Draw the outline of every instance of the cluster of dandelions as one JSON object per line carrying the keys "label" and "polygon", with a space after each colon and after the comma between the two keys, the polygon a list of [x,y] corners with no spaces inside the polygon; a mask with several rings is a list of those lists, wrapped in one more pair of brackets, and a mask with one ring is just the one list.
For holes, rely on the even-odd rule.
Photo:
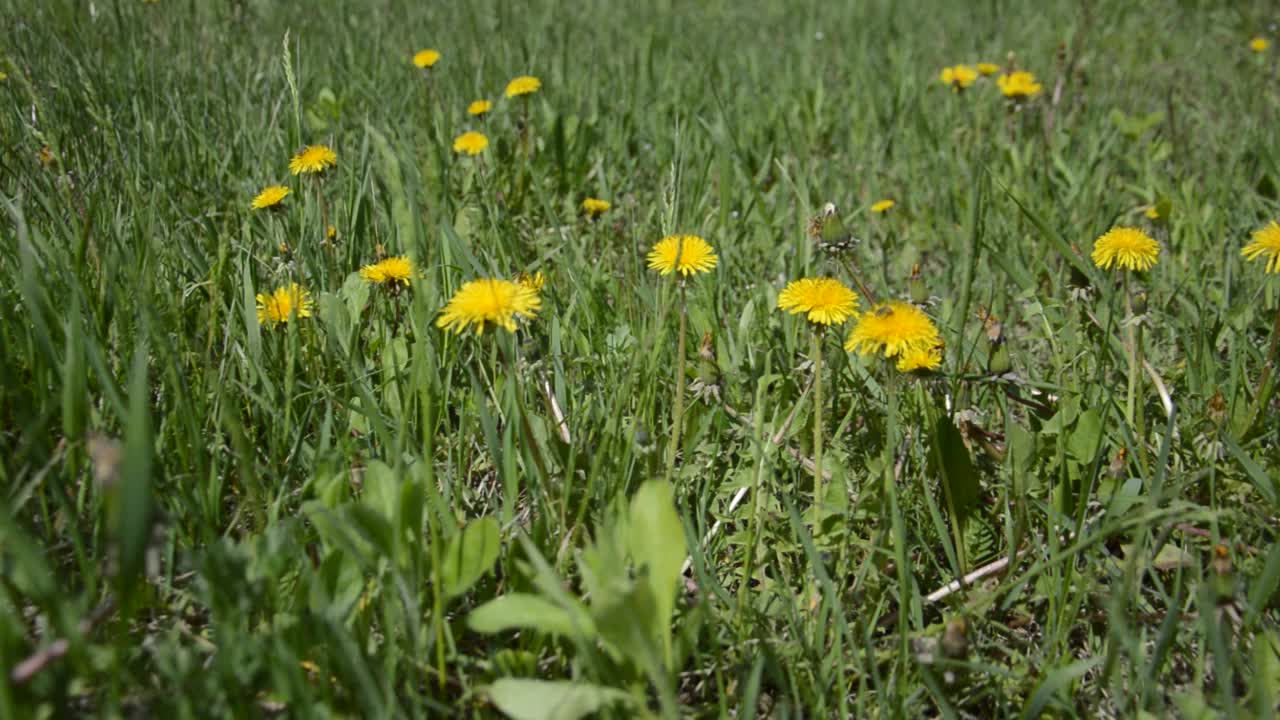
{"label": "cluster of dandelions", "polygon": [[1028,71],[1012,69],[1002,73],[1000,66],[985,61],[974,65],[960,64],[943,68],[939,75],[939,81],[957,93],[962,93],[977,83],[979,79],[996,76],[996,86],[1004,97],[1019,103],[1042,94],[1043,88],[1032,73]]}

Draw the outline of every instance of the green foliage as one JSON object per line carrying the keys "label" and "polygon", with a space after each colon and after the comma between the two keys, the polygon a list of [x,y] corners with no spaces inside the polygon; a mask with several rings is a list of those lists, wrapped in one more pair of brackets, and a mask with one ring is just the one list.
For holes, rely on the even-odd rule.
{"label": "green foliage", "polygon": [[[335,3],[16,0],[0,25],[0,641],[0,717],[679,717],[1268,717],[1280,710],[1280,424],[1274,365],[1280,285],[1239,249],[1279,212],[1275,12],[1270,3],[781,2],[623,3]],[[895,375],[892,362],[839,351],[848,326],[825,332],[821,402],[815,411],[809,328],[775,308],[788,279],[835,276],[872,300],[912,298],[939,325],[946,345],[938,373]],[[433,323],[462,282],[542,272],[541,310],[515,332],[445,334]],[[651,245],[672,231],[706,237],[720,258],[715,271],[687,280],[688,386],[676,386],[679,289],[645,267]],[[1144,229],[1161,245],[1158,265],[1124,280],[1090,262],[1092,240],[1118,224]],[[941,67],[982,61],[1035,72],[1044,94],[1013,105],[986,76],[960,94],[937,81]],[[257,297],[297,282],[311,293],[314,314],[275,326],[259,323]],[[416,265],[409,285],[371,285],[358,271],[383,257],[403,255]],[[320,177],[290,175],[289,156],[316,142],[334,148],[339,163]],[[825,512],[812,528],[814,428],[822,428]],[[278,211],[250,210],[251,198],[276,183],[291,189]],[[454,137],[481,130],[491,145],[476,158],[453,152]],[[542,78],[540,92],[508,100],[505,83],[523,73]],[[686,389],[678,453],[669,441],[676,387]],[[1130,344],[1140,328],[1142,354],[1129,411]],[[409,61],[425,45],[443,54],[428,73]],[[612,203],[597,219],[580,209],[588,195]],[[484,119],[465,112],[480,97],[494,102]]]}

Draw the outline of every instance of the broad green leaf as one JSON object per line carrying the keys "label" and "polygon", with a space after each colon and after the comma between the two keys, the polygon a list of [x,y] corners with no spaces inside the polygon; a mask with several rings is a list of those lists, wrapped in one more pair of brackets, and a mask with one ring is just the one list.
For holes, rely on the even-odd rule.
{"label": "broad green leaf", "polygon": [[486,693],[492,702],[507,716],[516,720],[575,720],[599,711],[610,705],[633,702],[630,695],[620,690],[572,681],[547,681],[518,678],[501,678],[487,688]]}
{"label": "broad green leaf", "polygon": [[1093,461],[1100,447],[1100,442],[1103,430],[1101,417],[1095,409],[1084,410],[1078,417],[1077,421],[1067,440],[1067,448],[1071,455],[1082,464],[1087,464]]}
{"label": "broad green leaf", "polygon": [[968,451],[958,430],[950,419],[944,416],[939,418],[935,424],[933,439],[933,451],[930,458],[934,470],[949,497],[956,516],[955,520],[963,527],[972,511],[978,504],[980,489],[979,479]]}
{"label": "broad green leaf", "polygon": [[670,483],[663,481],[650,481],[643,484],[632,500],[629,513],[628,546],[631,556],[643,573],[653,598],[653,628],[661,633],[664,639],[665,658],[669,668],[671,657],[671,643],[670,626],[682,564],[687,552],[683,525],[675,509],[673,490]]}
{"label": "broad green leaf", "polygon": [[500,526],[493,517],[485,517],[470,522],[463,530],[450,538],[442,563],[440,575],[446,595],[452,597],[465,593],[494,565],[500,551]]}
{"label": "broad green leaf", "polygon": [[416,238],[416,228],[410,202],[404,187],[399,161],[387,138],[371,125],[366,125],[366,130],[378,152],[380,162],[379,173],[391,203],[391,217],[399,247],[404,250],[417,247]]}
{"label": "broad green leaf", "polygon": [[475,632],[490,634],[516,629],[528,629],[552,635],[569,637],[575,635],[587,638],[595,637],[596,632],[591,619],[580,606],[568,610],[541,596],[527,593],[512,593],[491,600],[472,611],[467,617],[467,626]]}

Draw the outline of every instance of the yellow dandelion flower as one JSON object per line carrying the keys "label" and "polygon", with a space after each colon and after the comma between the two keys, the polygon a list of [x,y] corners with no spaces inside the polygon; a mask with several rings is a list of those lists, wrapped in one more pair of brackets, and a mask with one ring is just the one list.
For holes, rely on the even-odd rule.
{"label": "yellow dandelion flower", "polygon": [[521,286],[539,293],[544,286],[546,281],[545,273],[539,271],[531,275],[529,273],[523,272],[519,273],[516,279],[516,283]]}
{"label": "yellow dandelion flower", "polygon": [[980,75],[989,77],[999,72],[1000,66],[994,63],[985,62],[981,62],[976,65],[976,67]]}
{"label": "yellow dandelion flower", "polygon": [[280,287],[269,294],[256,294],[257,317],[260,324],[274,327],[282,323],[286,323],[295,318],[311,317],[314,304],[307,290],[295,282],[287,286]]}
{"label": "yellow dandelion flower", "polygon": [[458,153],[464,153],[471,156],[475,156],[486,150],[489,144],[488,138],[481,133],[473,131],[468,131],[459,136],[454,140],[453,147],[454,151]]}
{"label": "yellow dandelion flower", "polygon": [[1156,263],[1159,252],[1159,244],[1140,229],[1125,227],[1116,227],[1101,236],[1095,241],[1091,255],[1094,262],[1099,268],[1108,269],[1115,266],[1121,269],[1146,271]]}
{"label": "yellow dandelion flower", "polygon": [[1002,75],[997,78],[997,83],[1003,95],[1012,99],[1020,100],[1037,96],[1042,93],[1043,88],[1036,80],[1032,73],[1025,71],[1016,71]]}
{"label": "yellow dandelion flower", "polygon": [[608,201],[595,198],[589,197],[584,199],[581,205],[582,211],[590,217],[594,218],[602,214],[610,209],[611,205]]}
{"label": "yellow dandelion flower", "polygon": [[326,237],[328,240],[332,240],[336,239],[337,235],[337,228],[333,225],[328,225],[326,229]]}
{"label": "yellow dandelion flower", "polygon": [[883,199],[872,204],[870,209],[873,213],[880,214],[886,213],[896,205],[895,201],[891,199]]}
{"label": "yellow dandelion flower", "polygon": [[310,145],[305,147],[292,157],[289,164],[289,170],[294,175],[303,174],[320,173],[335,165],[337,158],[336,153],[329,147],[322,145]]}
{"label": "yellow dandelion flower", "polygon": [[0,71],[0,81],[8,80],[7,79],[7,73]]}
{"label": "yellow dandelion flower", "polygon": [[1247,260],[1252,261],[1262,257],[1266,258],[1265,272],[1272,273],[1280,273],[1280,223],[1273,220],[1268,225],[1252,233],[1253,241],[1242,250],[1242,254]]}
{"label": "yellow dandelion flower", "polygon": [[656,269],[664,276],[676,271],[686,276],[691,274],[707,272],[714,268],[719,260],[713,249],[703,238],[693,235],[673,235],[665,238],[657,243],[647,257],[649,268]]}
{"label": "yellow dandelion flower", "polygon": [[839,281],[832,278],[821,277],[817,278],[805,278],[793,281],[783,289],[778,298],[778,308],[793,314],[806,313],[807,321],[823,325],[839,325],[855,315],[858,304],[858,297],[852,290]]}
{"label": "yellow dandelion flower", "polygon": [[288,187],[277,185],[265,187],[252,201],[251,209],[262,209],[275,208],[280,206],[284,199],[291,191]]}
{"label": "yellow dandelion flower", "polygon": [[1160,213],[1158,207],[1154,205],[1150,205],[1144,210],[1144,214],[1148,219],[1153,220],[1160,220]]}
{"label": "yellow dandelion flower", "polygon": [[376,263],[362,267],[360,271],[360,276],[367,281],[376,284],[400,284],[408,286],[414,274],[414,267],[411,259],[406,256],[395,256],[386,258]]}
{"label": "yellow dandelion flower", "polygon": [[931,347],[919,347],[910,349],[900,354],[896,366],[899,372],[928,371],[936,370],[941,364],[942,360],[941,345],[936,345]]}
{"label": "yellow dandelion flower", "polygon": [[430,69],[438,62],[441,57],[441,53],[433,49],[423,49],[414,54],[412,59],[413,63],[417,68],[424,69]]}
{"label": "yellow dandelion flower", "polygon": [[537,77],[529,76],[519,76],[510,81],[505,90],[505,96],[509,98],[526,95],[536,92],[541,88],[541,82]]}
{"label": "yellow dandelion flower", "polygon": [[51,166],[54,162],[54,156],[49,145],[43,145],[38,154],[39,163],[47,167]]}
{"label": "yellow dandelion flower", "polygon": [[1266,38],[1261,36],[1254,36],[1249,42],[1250,49],[1257,53],[1261,53],[1267,51],[1270,45],[1270,41]]}
{"label": "yellow dandelion flower", "polygon": [[891,301],[859,316],[858,321],[844,346],[846,350],[864,355],[882,352],[885,357],[896,357],[916,350],[933,348],[941,344],[940,332],[931,319],[921,310],[913,304],[901,301]]}
{"label": "yellow dandelion flower", "polygon": [[488,114],[492,107],[492,103],[488,100],[480,99],[482,100],[476,100],[470,103],[467,108],[468,115],[479,117]]}
{"label": "yellow dandelion flower", "polygon": [[965,65],[956,65],[942,69],[940,75],[940,79],[942,83],[950,86],[953,90],[960,91],[968,88],[975,82],[978,76],[978,72],[972,67]]}
{"label": "yellow dandelion flower", "polygon": [[508,280],[483,278],[465,283],[455,294],[440,314],[436,322],[437,327],[459,333],[465,331],[469,325],[475,325],[476,334],[482,334],[486,325],[492,324],[513,333],[516,329],[515,317],[533,318],[542,305],[537,291]]}

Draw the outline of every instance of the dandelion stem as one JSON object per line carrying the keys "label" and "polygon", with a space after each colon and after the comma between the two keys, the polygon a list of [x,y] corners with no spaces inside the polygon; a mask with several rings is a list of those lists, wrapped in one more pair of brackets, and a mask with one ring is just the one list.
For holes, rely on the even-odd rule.
{"label": "dandelion stem", "polygon": [[1126,307],[1126,331],[1128,335],[1129,366],[1128,371],[1128,386],[1126,400],[1126,421],[1132,426],[1134,422],[1138,377],[1138,349],[1139,337],[1135,328],[1132,300],[1129,284],[1129,273],[1124,274],[1123,290]]}
{"label": "dandelion stem", "polygon": [[816,539],[821,531],[822,507],[825,500],[823,464],[823,397],[821,329],[817,327],[811,335],[810,353],[814,371],[814,412],[813,417],[814,439],[813,448],[814,458],[814,527],[813,534]]}
{"label": "dandelion stem", "polygon": [[1274,385],[1270,383],[1271,376],[1277,360],[1277,351],[1280,346],[1280,304],[1276,309],[1275,319],[1271,334],[1269,349],[1260,375],[1253,406],[1249,415],[1250,419],[1249,427],[1253,426],[1263,409],[1267,406],[1274,391]]}
{"label": "dandelion stem", "polygon": [[672,416],[673,420],[670,445],[668,449],[666,476],[667,481],[671,480],[677,455],[680,448],[681,432],[683,416],[683,401],[684,397],[687,318],[686,289],[682,279],[678,282],[679,292],[679,322],[677,360],[675,374],[675,395]]}
{"label": "dandelion stem", "polygon": [[884,485],[890,511],[894,550],[894,559],[897,573],[899,605],[898,609],[899,669],[896,675],[899,694],[905,690],[906,667],[907,659],[911,657],[909,642],[909,626],[910,598],[914,596],[906,549],[906,531],[897,496],[897,481],[894,470],[898,431],[898,412],[897,373],[891,369],[886,379],[885,388],[887,400],[887,426],[883,461]]}

